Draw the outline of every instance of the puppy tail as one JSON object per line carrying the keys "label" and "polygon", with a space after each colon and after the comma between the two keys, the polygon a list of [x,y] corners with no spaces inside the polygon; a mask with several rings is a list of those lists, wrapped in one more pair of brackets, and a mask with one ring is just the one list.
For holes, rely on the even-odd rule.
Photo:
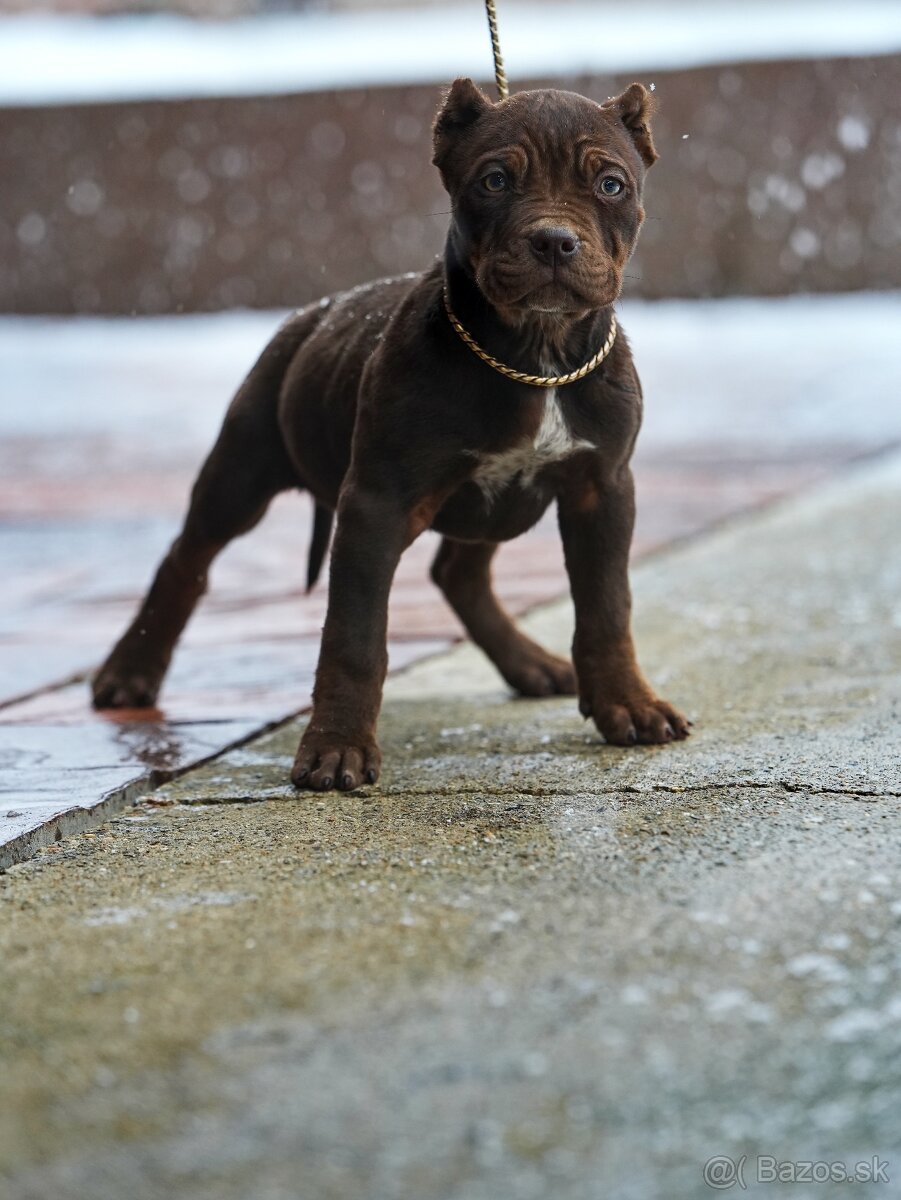
{"label": "puppy tail", "polygon": [[334,516],[332,510],[316,502],[315,507],[312,536],[309,550],[307,576],[307,594],[311,591],[317,582],[329,546]]}

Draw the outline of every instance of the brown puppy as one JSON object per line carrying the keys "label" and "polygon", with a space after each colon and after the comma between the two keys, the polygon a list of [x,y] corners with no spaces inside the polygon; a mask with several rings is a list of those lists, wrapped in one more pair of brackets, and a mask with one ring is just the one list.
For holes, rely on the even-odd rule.
{"label": "brown puppy", "polygon": [[[627,566],[635,511],[629,462],[641,420],[641,391],[625,337],[620,332],[600,365],[575,382],[551,388],[519,382],[487,363],[463,339],[463,331],[499,363],[528,375],[559,376],[587,364],[615,333],[612,307],[643,218],[642,178],[656,156],[649,128],[649,95],[638,83],[604,105],[561,91],[522,92],[494,105],[468,80],[457,80],[435,122],[434,159],[454,205],[444,261],[419,276],[380,281],[307,307],[291,317],[266,348],[229,408],[221,433],[195,484],[185,525],[159,569],[140,611],[93,681],[94,704],[102,708],[153,704],[179,635],[205,588],[208,567],[229,540],[255,525],[276,493],[294,486],[310,490],[318,502],[309,573],[314,581],[329,541],[331,510],[338,509],[328,605],[311,715],[291,776],[298,787],[350,789],[379,777],[380,757],[375,734],[385,672],[388,594],[400,554],[430,526],[445,535],[431,573],[473,638],[511,686],[526,695],[579,692],[581,710],[612,744],[659,743],[688,735],[686,718],[656,696],[637,666],[631,635]],[[496,546],[533,526],[555,499],[576,615],[573,665],[546,652],[516,629],[491,592],[490,565]]]}

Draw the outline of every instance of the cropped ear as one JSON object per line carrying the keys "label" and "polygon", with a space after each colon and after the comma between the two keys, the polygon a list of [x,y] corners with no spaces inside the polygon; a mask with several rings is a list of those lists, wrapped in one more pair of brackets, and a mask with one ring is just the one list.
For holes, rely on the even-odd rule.
{"label": "cropped ear", "polygon": [[441,169],[449,151],[457,138],[493,106],[488,97],[468,78],[459,78],[454,81],[436,118],[433,130],[433,163]]}
{"label": "cropped ear", "polygon": [[658,155],[653,143],[650,127],[650,120],[653,110],[653,99],[651,94],[641,83],[634,83],[618,96],[607,101],[602,107],[605,111],[619,118],[631,137],[646,167],[650,167],[657,160]]}

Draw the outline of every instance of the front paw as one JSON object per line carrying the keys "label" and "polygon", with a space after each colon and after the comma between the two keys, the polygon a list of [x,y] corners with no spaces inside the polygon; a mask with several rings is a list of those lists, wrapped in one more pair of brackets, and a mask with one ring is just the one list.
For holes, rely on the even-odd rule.
{"label": "front paw", "polygon": [[296,787],[324,791],[335,788],[348,791],[365,784],[375,783],[379,779],[381,754],[373,738],[319,729],[309,726],[302,738],[291,773],[291,781]]}
{"label": "front paw", "polygon": [[617,694],[606,694],[595,699],[581,699],[580,710],[586,717],[591,716],[600,732],[609,744],[621,746],[663,744],[675,740],[682,740],[689,736],[691,723],[681,712],[667,702],[658,698],[651,692],[642,688]]}
{"label": "front paw", "polygon": [[118,661],[112,656],[97,672],[91,683],[93,708],[100,709],[145,708],[155,706],[165,672],[165,666],[139,666]]}

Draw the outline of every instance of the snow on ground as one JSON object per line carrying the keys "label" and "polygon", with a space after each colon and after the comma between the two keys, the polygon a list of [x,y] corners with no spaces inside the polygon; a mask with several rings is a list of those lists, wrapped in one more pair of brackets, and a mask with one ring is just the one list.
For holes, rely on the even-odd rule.
{"label": "snow on ground", "polygon": [[[162,14],[99,20],[80,17],[27,16],[0,18],[0,105],[22,105],[158,98],[264,94],[353,86],[444,81],[464,73],[490,79],[492,68],[482,4],[474,0],[440,9],[328,14],[273,15],[225,22],[198,22]],[[500,26],[508,74],[513,79],[584,72],[605,73],[688,67],[714,63],[886,53],[901,50],[901,5],[895,0],[863,0],[850,6],[845,0],[757,0],[752,4],[721,0],[686,0],[680,5],[638,0],[627,9],[577,0],[552,7],[508,3],[501,5]]]}
{"label": "snow on ground", "polygon": [[[622,302],[620,315],[633,347],[646,394],[646,421],[640,444],[646,452],[658,444],[681,446],[743,441],[751,453],[756,442],[781,444],[787,451],[849,435],[862,444],[891,435],[901,440],[901,408],[896,401],[901,370],[901,292],[690,301]],[[172,439],[204,449],[218,425],[228,400],[284,314],[234,311],[217,314],[140,318],[0,317],[0,441],[53,435],[61,439],[104,434],[114,438],[139,438],[147,456],[171,454]],[[774,410],[779,413],[779,430],[772,429]]]}

